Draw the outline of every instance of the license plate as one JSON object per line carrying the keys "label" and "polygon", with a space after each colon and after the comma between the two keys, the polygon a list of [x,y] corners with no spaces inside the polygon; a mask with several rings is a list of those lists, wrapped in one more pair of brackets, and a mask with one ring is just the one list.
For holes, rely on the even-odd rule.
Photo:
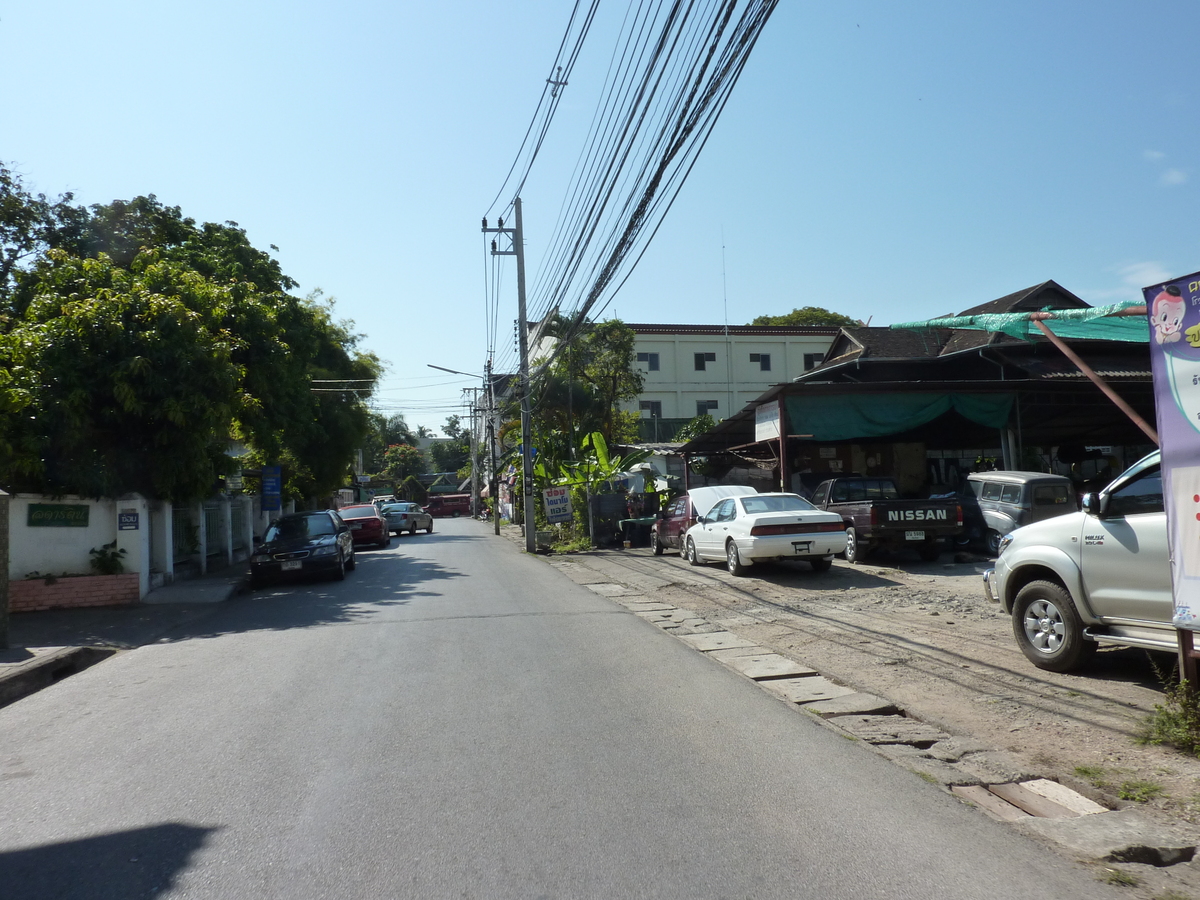
{"label": "license plate", "polygon": [[793,543],[794,551],[796,554],[800,554],[809,552],[812,542],[810,541],[797,541]]}
{"label": "license plate", "polygon": [[292,571],[301,569],[302,565],[302,562],[298,560],[292,561],[283,561],[281,564],[281,571]]}
{"label": "license plate", "polygon": [[905,540],[910,541],[921,541],[925,540],[925,531],[905,531]]}

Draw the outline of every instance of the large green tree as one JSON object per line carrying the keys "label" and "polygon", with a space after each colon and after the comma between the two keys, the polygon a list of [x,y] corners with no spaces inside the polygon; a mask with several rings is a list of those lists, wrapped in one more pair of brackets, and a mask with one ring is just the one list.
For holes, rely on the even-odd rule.
{"label": "large green tree", "polygon": [[447,418],[443,431],[447,439],[433,442],[428,448],[434,472],[457,472],[467,466],[470,459],[470,433],[463,425],[460,417],[455,414]]}
{"label": "large green tree", "polygon": [[862,322],[851,317],[819,307],[806,306],[802,308],[796,308],[791,312],[783,315],[773,316],[764,315],[756,318],[748,324],[752,326],[837,326],[852,327],[861,326]]}
{"label": "large green tree", "polygon": [[316,496],[343,484],[351,458],[371,427],[365,402],[381,369],[377,358],[360,350],[351,324],[335,320],[332,302],[317,293],[301,299],[288,292],[296,286],[270,255],[253,247],[236,223],[200,225],[150,196],[84,208],[30,194],[9,170],[0,168],[0,447],[0,483],[23,489],[111,495],[133,490],[175,500],[204,496],[229,466],[223,454],[232,438],[253,447],[250,463],[282,461],[292,496]]}

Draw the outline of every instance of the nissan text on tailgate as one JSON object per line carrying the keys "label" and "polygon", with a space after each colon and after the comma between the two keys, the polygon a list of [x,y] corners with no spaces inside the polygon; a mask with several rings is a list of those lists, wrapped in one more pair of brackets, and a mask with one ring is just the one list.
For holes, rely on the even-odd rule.
{"label": "nissan text on tailgate", "polygon": [[944,540],[957,534],[963,528],[962,509],[955,498],[919,500],[901,498],[893,478],[848,476],[824,481],[815,491],[812,501],[818,508],[841,514],[845,524],[847,541],[845,556],[850,563],[859,562],[875,548],[914,548],[924,561],[935,561],[940,554]]}

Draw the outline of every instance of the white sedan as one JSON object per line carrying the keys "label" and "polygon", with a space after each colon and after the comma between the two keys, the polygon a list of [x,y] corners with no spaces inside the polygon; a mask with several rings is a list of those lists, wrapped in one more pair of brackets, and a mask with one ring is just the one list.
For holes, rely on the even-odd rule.
{"label": "white sedan", "polygon": [[840,515],[820,510],[798,495],[789,493],[764,493],[727,498],[719,502],[687,531],[683,551],[685,558],[693,565],[724,559],[732,575],[743,575],[753,563],[791,559],[808,561],[817,572],[831,568],[833,555],[846,549],[845,525]]}

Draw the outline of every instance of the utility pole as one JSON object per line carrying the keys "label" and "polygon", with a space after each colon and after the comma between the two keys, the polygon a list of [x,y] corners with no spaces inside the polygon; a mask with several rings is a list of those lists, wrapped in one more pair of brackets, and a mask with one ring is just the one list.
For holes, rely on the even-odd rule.
{"label": "utility pole", "polygon": [[485,367],[488,396],[489,413],[488,417],[491,460],[489,489],[494,527],[494,534],[498,536],[500,532],[500,512],[498,488],[496,418],[497,412],[495,400],[494,383],[490,358]]}
{"label": "utility pole", "polygon": [[484,218],[482,230],[486,233],[500,233],[510,236],[512,249],[506,251],[498,249],[495,241],[492,242],[492,255],[510,255],[516,257],[517,270],[520,373],[521,385],[521,415],[524,524],[526,551],[532,553],[536,551],[535,532],[535,499],[533,490],[530,379],[524,255],[523,248],[522,205],[519,197],[514,199],[515,227],[510,229],[503,228],[503,220],[498,220],[498,228],[489,228]]}

